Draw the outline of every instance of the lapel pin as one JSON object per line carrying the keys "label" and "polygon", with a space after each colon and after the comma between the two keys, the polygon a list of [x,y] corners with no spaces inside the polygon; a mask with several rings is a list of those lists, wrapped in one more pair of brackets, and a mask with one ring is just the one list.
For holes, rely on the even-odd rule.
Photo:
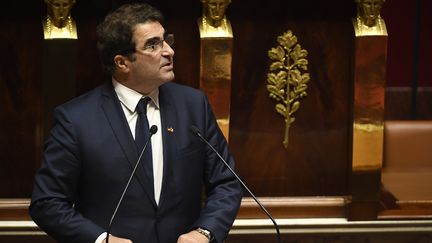
{"label": "lapel pin", "polygon": [[168,126],[167,131],[173,133],[174,131],[175,130],[171,127],[169,127]]}

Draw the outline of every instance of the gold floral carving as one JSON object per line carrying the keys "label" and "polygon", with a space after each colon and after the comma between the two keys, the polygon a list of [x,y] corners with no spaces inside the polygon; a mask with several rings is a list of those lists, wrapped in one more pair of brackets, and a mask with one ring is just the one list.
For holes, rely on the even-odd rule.
{"label": "gold floral carving", "polygon": [[306,59],[308,52],[301,47],[292,31],[288,29],[288,31],[277,37],[278,46],[269,50],[268,53],[269,58],[273,61],[270,66],[267,76],[267,88],[270,97],[274,99],[278,102],[275,107],[277,112],[284,117],[285,123],[285,129],[283,145],[287,149],[289,142],[289,132],[290,126],[295,120],[294,113],[300,108],[300,102],[299,100],[307,95],[308,82],[310,79],[310,75],[306,72],[307,70],[308,60]]}

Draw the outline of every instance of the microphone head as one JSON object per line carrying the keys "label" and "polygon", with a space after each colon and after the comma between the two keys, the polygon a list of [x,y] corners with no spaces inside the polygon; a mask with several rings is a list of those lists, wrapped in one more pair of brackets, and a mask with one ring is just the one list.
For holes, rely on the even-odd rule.
{"label": "microphone head", "polygon": [[157,132],[158,128],[156,125],[152,125],[149,131],[151,135],[155,134]]}
{"label": "microphone head", "polygon": [[200,130],[198,130],[200,129],[195,126],[193,124],[191,127],[191,131],[192,130],[194,134],[199,135],[201,134]]}

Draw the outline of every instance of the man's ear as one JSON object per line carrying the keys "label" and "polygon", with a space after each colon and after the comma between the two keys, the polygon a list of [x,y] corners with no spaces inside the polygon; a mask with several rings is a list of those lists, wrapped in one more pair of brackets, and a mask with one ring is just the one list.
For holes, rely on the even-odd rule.
{"label": "man's ear", "polygon": [[127,58],[121,55],[116,55],[114,58],[114,64],[116,68],[117,69],[122,71],[126,71],[129,67],[128,68],[128,63],[126,59]]}

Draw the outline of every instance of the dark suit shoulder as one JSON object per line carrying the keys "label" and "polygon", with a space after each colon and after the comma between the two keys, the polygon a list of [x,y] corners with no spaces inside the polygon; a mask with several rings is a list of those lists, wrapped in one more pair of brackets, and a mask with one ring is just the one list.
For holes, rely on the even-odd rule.
{"label": "dark suit shoulder", "polygon": [[90,110],[99,107],[104,96],[111,98],[113,98],[112,94],[113,92],[112,84],[108,83],[105,83],[91,90],[72,99],[58,106],[56,109],[65,109],[70,111],[77,110],[77,109],[81,111],[86,110]]}

